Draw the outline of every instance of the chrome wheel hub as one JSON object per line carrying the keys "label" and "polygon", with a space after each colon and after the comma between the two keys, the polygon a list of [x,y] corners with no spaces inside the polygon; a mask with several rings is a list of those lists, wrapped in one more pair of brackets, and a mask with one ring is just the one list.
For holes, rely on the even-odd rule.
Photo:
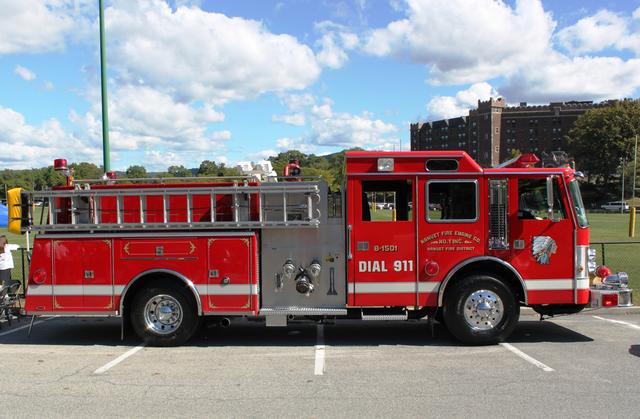
{"label": "chrome wheel hub", "polygon": [[162,294],[154,297],[147,302],[144,309],[144,318],[147,329],[162,335],[171,333],[179,327],[183,319],[183,312],[180,304],[173,296]]}
{"label": "chrome wheel hub", "polygon": [[500,298],[495,292],[487,290],[478,290],[469,295],[466,300],[464,306],[464,316],[466,321],[471,328],[475,330],[488,330],[492,329],[498,325],[502,319],[504,314],[502,302]]}

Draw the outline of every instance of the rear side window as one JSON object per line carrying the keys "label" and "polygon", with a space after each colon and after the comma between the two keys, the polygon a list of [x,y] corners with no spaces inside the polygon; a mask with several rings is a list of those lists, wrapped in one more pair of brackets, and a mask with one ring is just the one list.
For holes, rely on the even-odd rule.
{"label": "rear side window", "polygon": [[468,181],[432,180],[427,183],[427,217],[429,222],[472,222],[477,220],[477,181]]}

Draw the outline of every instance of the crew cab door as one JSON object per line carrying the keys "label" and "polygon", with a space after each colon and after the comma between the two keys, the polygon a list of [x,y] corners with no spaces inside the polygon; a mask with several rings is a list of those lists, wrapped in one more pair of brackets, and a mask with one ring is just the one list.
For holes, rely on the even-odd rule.
{"label": "crew cab door", "polygon": [[510,180],[510,189],[518,193],[511,196],[510,205],[518,210],[510,213],[511,263],[520,273],[526,284],[530,304],[535,304],[537,300],[546,303],[569,303],[573,301],[574,275],[574,224],[567,209],[566,192],[560,175],[541,176],[523,176]]}
{"label": "crew cab door", "polygon": [[347,232],[348,252],[351,256],[348,262],[349,282],[349,304],[359,306],[412,306],[416,304],[416,276],[415,272],[416,242],[416,233],[413,196],[414,197],[415,178],[395,176],[376,176],[349,178],[349,210]]}

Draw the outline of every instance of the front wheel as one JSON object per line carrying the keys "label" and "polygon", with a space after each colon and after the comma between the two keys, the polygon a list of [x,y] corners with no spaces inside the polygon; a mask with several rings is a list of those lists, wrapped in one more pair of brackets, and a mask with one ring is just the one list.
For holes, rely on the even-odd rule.
{"label": "front wheel", "polygon": [[447,328],[456,338],[464,343],[474,345],[485,345],[498,343],[506,339],[513,331],[519,319],[519,307],[513,292],[505,283],[489,275],[484,274],[470,276],[454,283],[448,291],[445,301],[443,315]]}
{"label": "front wheel", "polygon": [[142,289],[134,298],[131,319],[132,326],[137,335],[146,343],[151,346],[177,346],[182,344],[192,337],[199,325],[199,318],[191,298],[182,290],[175,286],[169,285],[160,285]]}

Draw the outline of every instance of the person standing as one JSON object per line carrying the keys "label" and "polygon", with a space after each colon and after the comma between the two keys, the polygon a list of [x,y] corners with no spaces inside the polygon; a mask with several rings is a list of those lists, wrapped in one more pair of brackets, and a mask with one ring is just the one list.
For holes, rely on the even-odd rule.
{"label": "person standing", "polygon": [[12,282],[11,277],[11,270],[14,266],[13,259],[11,251],[16,250],[20,247],[15,244],[10,244],[7,239],[5,235],[0,235],[0,280],[2,280],[2,286],[5,287],[9,286]]}

